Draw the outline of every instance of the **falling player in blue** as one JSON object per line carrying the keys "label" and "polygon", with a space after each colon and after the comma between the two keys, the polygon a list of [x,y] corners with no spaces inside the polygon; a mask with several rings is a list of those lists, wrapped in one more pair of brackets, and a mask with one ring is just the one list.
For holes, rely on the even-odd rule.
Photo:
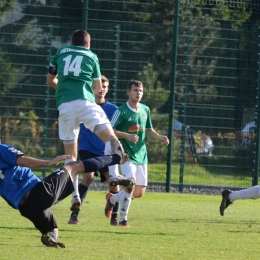
{"label": "falling player in blue", "polygon": [[116,154],[94,158],[82,161],[71,162],[55,171],[47,177],[42,180],[35,175],[30,168],[37,168],[55,166],[58,162],[70,158],[66,155],[58,156],[50,161],[43,160],[24,156],[22,152],[7,144],[0,144],[0,196],[12,207],[20,211],[21,215],[29,219],[41,233],[41,242],[45,245],[51,247],[58,247],[65,248],[64,244],[57,241],[58,235],[58,226],[50,208],[53,205],[59,202],[71,194],[74,190],[73,181],[79,173],[86,172],[94,172],[107,166],[120,163],[122,150]]}

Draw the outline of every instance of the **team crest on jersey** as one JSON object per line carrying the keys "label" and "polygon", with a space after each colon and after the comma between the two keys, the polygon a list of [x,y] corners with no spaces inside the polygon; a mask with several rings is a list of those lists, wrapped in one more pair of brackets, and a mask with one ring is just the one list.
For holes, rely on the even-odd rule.
{"label": "team crest on jersey", "polygon": [[12,152],[17,154],[18,155],[22,155],[24,154],[20,151],[12,147],[13,148],[8,148],[8,150]]}

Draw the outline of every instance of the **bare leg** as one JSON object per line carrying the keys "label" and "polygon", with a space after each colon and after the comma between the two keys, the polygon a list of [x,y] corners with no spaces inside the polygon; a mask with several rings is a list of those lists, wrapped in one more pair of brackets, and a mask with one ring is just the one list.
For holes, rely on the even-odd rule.
{"label": "bare leg", "polygon": [[[73,181],[74,192],[72,194],[72,202],[71,211],[78,211],[80,208],[81,202],[79,197],[78,184],[78,175]],[[78,148],[77,142],[73,142],[75,143],[68,144],[64,144],[64,146],[65,154],[71,156],[71,158],[67,160],[65,160],[65,165],[72,161],[76,161],[77,159],[77,146]]]}

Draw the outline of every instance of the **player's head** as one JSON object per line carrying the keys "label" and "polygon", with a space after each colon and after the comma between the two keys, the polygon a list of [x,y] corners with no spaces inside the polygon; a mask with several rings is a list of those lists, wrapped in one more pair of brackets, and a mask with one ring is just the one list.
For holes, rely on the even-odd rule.
{"label": "player's head", "polygon": [[106,77],[102,75],[101,77],[102,87],[101,91],[97,89],[94,88],[94,92],[95,98],[101,99],[99,98],[105,98],[106,95],[109,89],[109,81]]}
{"label": "player's head", "polygon": [[109,81],[108,78],[106,78],[103,74],[101,77],[102,85],[105,85],[108,89],[109,85]]}
{"label": "player's head", "polygon": [[75,46],[80,46],[89,48],[90,46],[90,34],[86,31],[82,29],[78,29],[80,30],[76,30],[73,34],[72,37],[71,44]]}
{"label": "player's head", "polygon": [[133,89],[131,88],[138,87],[143,89],[143,85],[141,81],[136,80],[132,80],[128,83],[127,87],[127,91],[131,91]]}
{"label": "player's head", "polygon": [[132,80],[128,83],[127,88],[127,95],[129,96],[129,100],[132,101],[138,102],[142,99],[143,93],[143,86],[142,82],[136,80]]}

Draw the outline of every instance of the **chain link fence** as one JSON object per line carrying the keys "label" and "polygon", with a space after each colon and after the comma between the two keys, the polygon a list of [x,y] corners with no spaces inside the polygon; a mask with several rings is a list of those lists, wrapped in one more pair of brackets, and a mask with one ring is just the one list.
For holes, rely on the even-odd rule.
{"label": "chain link fence", "polygon": [[259,161],[259,82],[260,6],[259,1],[231,0],[132,1],[86,0],[82,1],[62,0],[10,0],[1,2],[0,7],[0,58],[1,62],[0,79],[0,134],[1,142],[13,145],[29,155],[47,159],[63,153],[63,147],[58,138],[57,123],[58,114],[55,103],[54,92],[45,82],[50,58],[61,45],[69,43],[72,32],[82,27],[91,34],[91,48],[99,57],[102,72],[110,81],[110,89],[107,99],[119,106],[127,100],[126,85],[130,79],[138,79],[144,83],[144,93],[143,102],[151,108],[153,126],[160,133],[172,136],[171,143],[169,148],[153,140],[147,140],[149,159],[149,181],[167,183],[167,173],[171,184],[178,185],[181,192],[184,185],[191,186],[246,187],[258,183]]}

